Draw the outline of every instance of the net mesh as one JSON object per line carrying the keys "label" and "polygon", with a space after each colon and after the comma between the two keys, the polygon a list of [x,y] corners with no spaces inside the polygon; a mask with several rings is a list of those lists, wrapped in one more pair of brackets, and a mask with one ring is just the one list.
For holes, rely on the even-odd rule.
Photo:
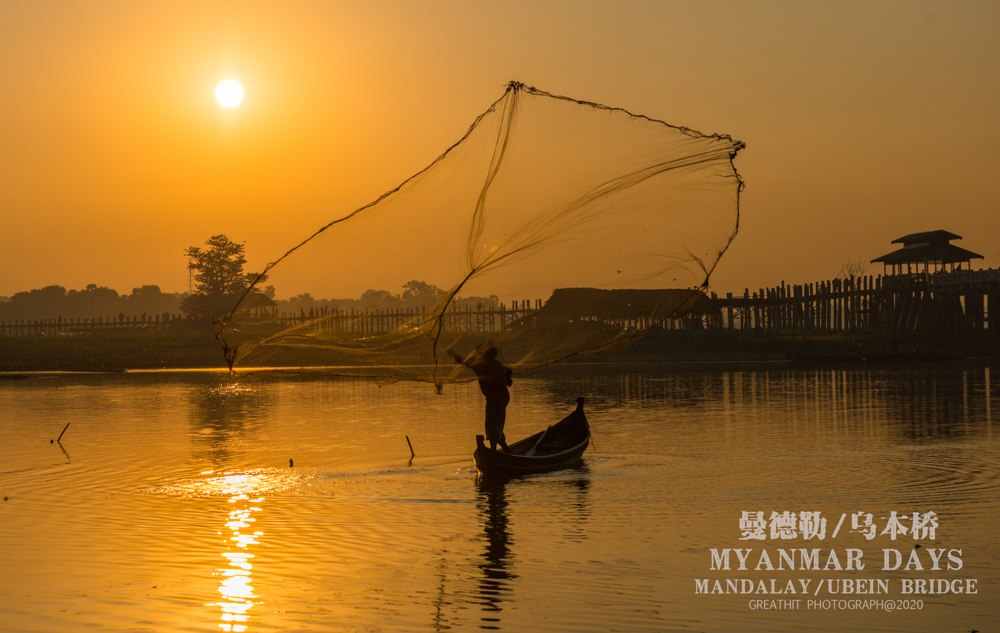
{"label": "net mesh", "polygon": [[[600,352],[635,339],[697,305],[714,269],[737,233],[742,182],[732,162],[743,144],[725,135],[708,135],[614,108],[557,96],[515,82],[474,122],[464,136],[426,168],[371,203],[333,221],[271,263],[230,313],[216,320],[216,333],[230,367],[283,367],[305,372],[447,383],[475,379],[444,352],[452,348],[463,356],[489,338],[500,351],[500,359],[518,374],[574,355]],[[308,294],[333,299],[307,313],[282,311],[262,294],[269,285],[278,298]]]}

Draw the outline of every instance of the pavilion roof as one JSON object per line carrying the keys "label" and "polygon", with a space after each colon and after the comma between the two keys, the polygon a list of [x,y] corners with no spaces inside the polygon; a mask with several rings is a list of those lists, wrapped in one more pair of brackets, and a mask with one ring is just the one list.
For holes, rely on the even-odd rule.
{"label": "pavilion roof", "polygon": [[932,242],[918,245],[908,246],[893,252],[871,260],[874,263],[895,264],[931,262],[935,262],[944,264],[966,262],[975,259],[982,259],[983,256],[968,250],[949,243]]}
{"label": "pavilion roof", "polygon": [[946,243],[951,240],[962,239],[961,236],[942,230],[935,230],[910,234],[894,240],[891,243],[895,244],[900,243],[907,245],[918,245],[924,243],[930,243],[941,242]]}
{"label": "pavilion roof", "polygon": [[557,288],[539,312],[539,317],[568,318],[595,317],[601,319],[636,318],[664,318],[676,312],[689,311],[697,313],[704,313],[713,311],[712,303],[702,291],[690,289],[618,289],[612,290],[589,288]]}

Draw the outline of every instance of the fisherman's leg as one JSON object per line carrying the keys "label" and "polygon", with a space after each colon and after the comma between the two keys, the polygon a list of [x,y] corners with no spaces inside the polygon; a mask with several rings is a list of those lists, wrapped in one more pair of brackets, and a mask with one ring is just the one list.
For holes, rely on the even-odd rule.
{"label": "fisherman's leg", "polygon": [[504,410],[500,403],[495,401],[488,401],[486,407],[486,415],[485,426],[486,436],[492,447],[495,451],[498,443],[506,450],[506,444],[502,430],[504,422]]}
{"label": "fisherman's leg", "polygon": [[485,406],[485,424],[484,422],[486,440],[488,441],[492,450],[496,450],[496,437],[491,425],[491,418],[493,415],[492,404],[488,399]]}
{"label": "fisherman's leg", "polygon": [[505,425],[506,407],[509,402],[509,397],[508,397],[498,404],[498,410],[495,418],[495,422],[498,442],[505,452],[511,452],[505,440],[505,435],[503,431]]}
{"label": "fisherman's leg", "polygon": [[504,433],[501,430],[498,434],[498,442],[502,448],[506,452],[511,452],[506,442]]}

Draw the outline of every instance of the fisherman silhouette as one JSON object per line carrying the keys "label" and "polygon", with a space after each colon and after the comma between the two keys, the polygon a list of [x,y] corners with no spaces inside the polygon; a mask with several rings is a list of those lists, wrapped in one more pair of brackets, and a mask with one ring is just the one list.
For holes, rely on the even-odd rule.
{"label": "fisherman silhouette", "polygon": [[512,370],[497,360],[498,350],[489,338],[475,348],[477,349],[468,356],[464,358],[450,348],[446,352],[458,363],[467,366],[476,373],[481,391],[486,398],[485,419],[486,438],[495,451],[498,443],[504,451],[510,452],[505,440],[504,430],[506,411],[510,398],[508,387],[512,384]]}

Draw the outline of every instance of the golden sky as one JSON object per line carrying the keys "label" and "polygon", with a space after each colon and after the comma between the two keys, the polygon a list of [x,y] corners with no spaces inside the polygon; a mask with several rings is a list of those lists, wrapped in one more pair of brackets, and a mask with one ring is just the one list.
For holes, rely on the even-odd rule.
{"label": "golden sky", "polygon": [[[779,3],[582,2],[464,3],[57,2],[6,0],[0,4],[0,260],[0,296],[55,283],[77,289],[94,282],[124,292],[143,284],[156,284],[166,291],[187,290],[184,250],[219,232],[246,243],[251,269],[258,270],[316,229],[383,194],[439,156],[514,79],[550,92],[619,107],[708,133],[726,133],[748,144],[735,163],[745,181],[740,235],[712,279],[718,292],[831,278],[852,256],[870,259],[893,249],[888,242],[907,233],[942,228],[964,236],[960,245],[987,256],[980,266],[1000,266],[1000,157],[1000,4],[987,2]],[[226,77],[241,81],[247,98],[230,111],[215,102],[214,87]]]}

